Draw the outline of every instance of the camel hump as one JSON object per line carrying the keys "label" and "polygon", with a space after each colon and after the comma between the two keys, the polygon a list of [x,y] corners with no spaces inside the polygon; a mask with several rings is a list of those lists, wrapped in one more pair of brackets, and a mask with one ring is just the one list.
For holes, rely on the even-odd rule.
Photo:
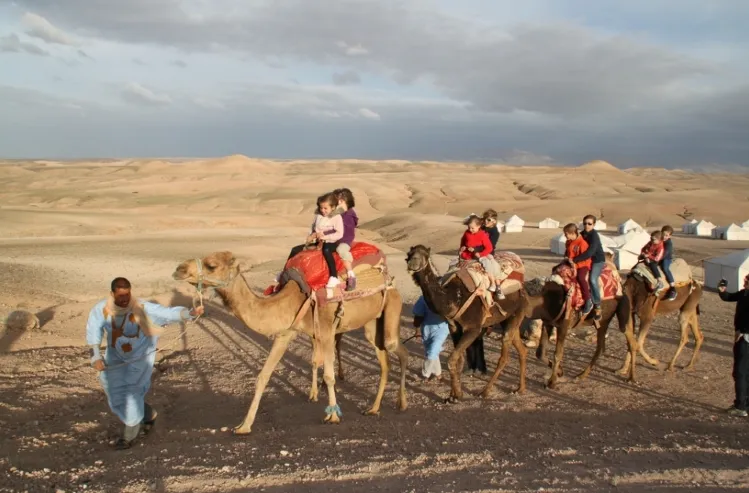
{"label": "camel hump", "polygon": [[[322,253],[319,249],[302,251],[288,260],[280,279],[280,284],[283,285],[290,280],[294,280],[306,294],[318,291],[326,285],[328,280],[328,268]],[[377,246],[364,242],[354,242],[351,247],[351,253],[353,257],[352,268],[357,277],[363,272],[376,267],[386,268],[386,259],[383,253]],[[339,278],[346,279],[347,273],[338,254],[333,253]]]}

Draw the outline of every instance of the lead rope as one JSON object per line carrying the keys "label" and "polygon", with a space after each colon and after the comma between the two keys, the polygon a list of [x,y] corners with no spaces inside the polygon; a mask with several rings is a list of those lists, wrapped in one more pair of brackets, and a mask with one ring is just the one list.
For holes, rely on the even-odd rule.
{"label": "lead rope", "polygon": [[[169,349],[181,340],[182,336],[186,334],[189,322],[196,323],[202,315],[202,313],[193,319],[184,320],[184,327],[174,339],[168,344],[160,348],[156,348],[148,352],[139,358],[112,366],[108,366],[102,371],[107,371],[132,364],[142,360],[152,355]],[[196,294],[192,298],[192,306],[195,310],[198,306],[204,308],[203,297],[203,272],[201,259],[197,258],[195,259],[197,268],[198,282],[196,289]]]}

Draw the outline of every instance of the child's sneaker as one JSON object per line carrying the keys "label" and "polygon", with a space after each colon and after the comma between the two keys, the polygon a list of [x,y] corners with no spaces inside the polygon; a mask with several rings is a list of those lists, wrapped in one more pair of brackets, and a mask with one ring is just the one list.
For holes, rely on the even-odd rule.
{"label": "child's sneaker", "polygon": [[663,281],[659,279],[657,282],[655,289],[656,292],[660,292],[664,287]]}
{"label": "child's sneaker", "polygon": [[327,288],[332,288],[337,286],[340,284],[340,280],[336,277],[329,277],[329,279],[326,285]]}
{"label": "child's sneaker", "polygon": [[600,305],[594,305],[593,310],[594,315],[593,317],[594,321],[599,322],[602,318],[602,311]]}
{"label": "child's sneaker", "polygon": [[347,278],[346,283],[346,291],[352,291],[356,289],[356,277],[350,274]]}
{"label": "child's sneaker", "polygon": [[506,298],[501,289],[498,285],[496,288],[495,294],[494,295],[497,300],[503,300]]}
{"label": "child's sneaker", "polygon": [[727,414],[730,416],[737,417],[745,417],[749,416],[749,414],[746,410],[738,409],[736,407],[732,407],[727,410]]}
{"label": "child's sneaker", "polygon": [[665,300],[669,301],[673,301],[677,298],[677,294],[676,290],[672,287],[671,286],[667,292]]}
{"label": "child's sneaker", "polygon": [[582,314],[585,315],[589,314],[592,310],[593,308],[593,304],[591,299],[587,300],[583,306],[582,310]]}

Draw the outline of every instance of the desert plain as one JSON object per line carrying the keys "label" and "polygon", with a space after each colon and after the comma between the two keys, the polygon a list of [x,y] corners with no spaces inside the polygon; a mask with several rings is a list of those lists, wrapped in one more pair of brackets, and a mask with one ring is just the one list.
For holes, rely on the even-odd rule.
{"label": "desert plain", "polygon": [[[235,437],[224,430],[239,423],[251,399],[255,379],[272,342],[249,331],[214,298],[206,301],[206,316],[184,328],[170,325],[162,338],[149,400],[161,415],[152,433],[128,451],[116,451],[109,446],[121,426],[109,409],[85,347],[85,326],[90,307],[107,295],[110,279],[123,275],[132,281],[135,296],[189,307],[195,290],[170,276],[180,261],[227,249],[253,266],[245,277],[260,292],[282,267],[289,249],[302,241],[311,221],[317,196],[336,187],[352,188],[360,221],[357,239],[376,243],[387,255],[389,268],[404,299],[401,339],[413,336],[411,309],[420,292],[406,272],[405,253],[411,245],[425,244],[437,254],[437,267],[443,270],[458,248],[464,215],[491,207],[504,219],[516,213],[527,222],[523,232],[502,234],[499,247],[521,255],[529,277],[546,275],[559,259],[549,251],[549,239],[559,231],[534,228],[545,217],[576,223],[587,213],[602,216],[611,228],[629,218],[653,230],[669,223],[679,231],[684,218],[707,219],[720,225],[749,220],[749,175],[642,168],[622,170],[600,160],[576,167],[361,160],[275,161],[232,156],[220,159],[0,161],[0,310],[3,319],[17,309],[36,314],[41,327],[23,331],[1,328],[0,344],[0,491],[182,492],[299,491],[415,492],[506,491],[732,491],[749,487],[749,420],[726,417],[724,410],[732,404],[732,304],[721,302],[715,292],[705,291],[700,307],[705,341],[694,371],[681,371],[691,356],[691,341],[672,373],[638,359],[638,385],[629,384],[615,374],[625,355],[625,340],[614,321],[600,365],[584,383],[566,382],[554,391],[543,387],[549,370],[529,353],[527,394],[513,396],[518,370],[515,352],[491,399],[477,397],[487,377],[462,375],[467,398],[458,404],[444,404],[448,386],[421,382],[419,369],[424,355],[419,341],[409,340],[408,411],[395,410],[396,375],[393,370],[380,417],[361,415],[375,393],[378,375],[376,358],[359,330],[343,337],[345,380],[336,383],[343,416],[341,425],[322,425],[325,390],[319,403],[308,403],[311,346],[308,337],[296,338],[271,379],[250,436]],[[676,255],[689,261],[696,279],[702,278],[701,260],[749,247],[749,243],[675,235]],[[656,319],[646,344],[651,355],[667,363],[680,339],[675,314]],[[566,345],[565,370],[573,375],[587,363],[595,346],[581,329]],[[493,333],[485,339],[490,373],[496,365],[500,342]],[[445,343],[442,367],[453,343]]]}

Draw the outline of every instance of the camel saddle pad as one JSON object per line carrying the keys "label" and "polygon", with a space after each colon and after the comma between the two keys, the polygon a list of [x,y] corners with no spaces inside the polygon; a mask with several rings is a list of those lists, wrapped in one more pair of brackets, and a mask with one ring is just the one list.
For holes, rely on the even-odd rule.
{"label": "camel saddle pad", "polygon": [[[496,252],[494,256],[499,272],[494,276],[505,295],[520,290],[524,281],[525,268],[520,257],[512,252]],[[441,285],[446,285],[454,276],[458,276],[471,293],[479,287],[486,289],[490,284],[485,270],[479,261],[458,259],[451,262],[446,273],[442,276]]]}
{"label": "camel saddle pad", "polygon": [[[561,278],[561,282],[572,302],[572,308],[576,310],[580,309],[584,303],[582,292],[578,283],[576,274],[576,270],[566,263],[561,263],[554,268],[551,280],[558,282]],[[603,301],[616,298],[622,295],[622,290],[621,279],[617,269],[611,263],[605,262],[599,281],[601,300]]]}
{"label": "camel saddle pad", "polygon": [[[287,261],[279,283],[283,285],[290,280],[296,281],[300,286],[305,294],[309,294],[322,288],[327,284],[329,278],[327,265],[321,251],[316,249],[302,251]],[[385,266],[386,262],[384,255],[376,246],[363,242],[354,242],[350,250],[354,260],[352,264],[354,272],[371,268],[375,266]],[[333,253],[339,278],[345,277],[346,271],[338,254]]]}
{"label": "camel saddle pad", "polygon": [[[691,284],[692,280],[692,275],[691,270],[687,262],[681,258],[675,258],[672,262],[670,269],[674,279],[676,287],[679,287]],[[643,263],[638,263],[631,271],[633,275],[645,281],[649,286],[651,290],[655,289],[657,282],[649,267]],[[665,275],[660,267],[658,267],[665,284]]]}
{"label": "camel saddle pad", "polygon": [[392,279],[384,268],[376,267],[369,267],[363,266],[360,270],[354,269],[357,281],[355,290],[349,291],[345,290],[346,286],[345,281],[334,288],[330,288],[322,287],[314,292],[315,302],[319,305],[324,305],[331,302],[339,303],[349,301],[379,293],[388,288],[392,283]]}

